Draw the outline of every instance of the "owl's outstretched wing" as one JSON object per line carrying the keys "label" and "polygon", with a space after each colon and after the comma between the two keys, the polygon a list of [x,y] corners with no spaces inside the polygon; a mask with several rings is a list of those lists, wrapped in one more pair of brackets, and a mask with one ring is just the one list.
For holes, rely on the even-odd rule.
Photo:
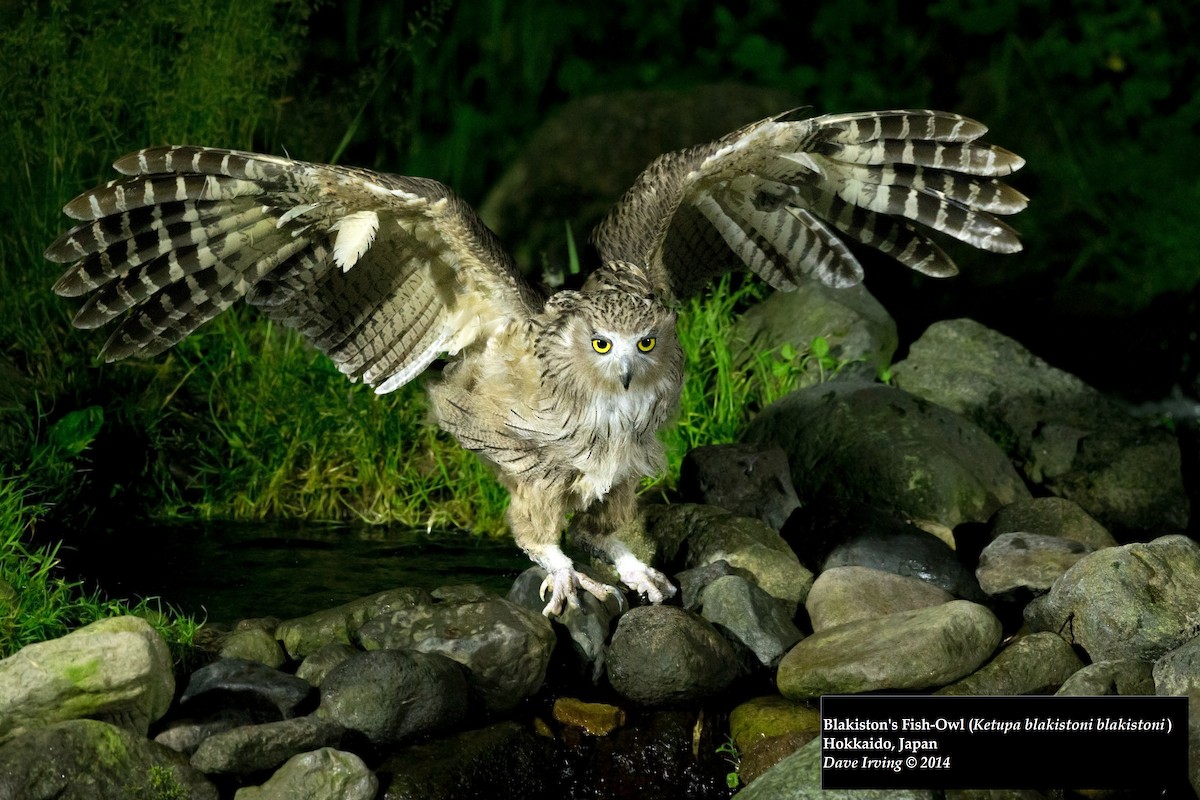
{"label": "owl's outstretched wing", "polygon": [[81,223],[49,246],[45,256],[55,262],[74,262],[54,287],[63,296],[91,295],[73,320],[77,327],[93,328],[125,315],[102,351],[107,360],[162,352],[242,298],[304,335],[347,375],[387,392],[405,384],[444,352],[456,352],[507,319],[524,319],[541,305],[492,235],[467,205],[439,182],[242,152],[194,147],[167,147],[142,150],[119,159],[113,166],[125,176],[75,198],[63,210]]}
{"label": "owl's outstretched wing", "polygon": [[802,118],[799,112],[790,112],[751,124],[712,143],[664,155],[653,162],[594,232],[592,239],[603,261],[646,264],[658,284],[679,300],[696,293],[715,276],[740,263],[778,289],[792,289],[800,276],[811,275],[834,287],[860,282],[863,269],[838,235],[872,246],[917,271],[934,276],[954,275],[955,264],[921,228],[935,230],[991,252],[1014,252],[1022,248],[1015,231],[995,216],[1017,213],[1028,203],[1022,194],[996,179],[1022,167],[1024,160],[1007,150],[979,141],[987,127],[954,113],[921,110],[853,113]]}

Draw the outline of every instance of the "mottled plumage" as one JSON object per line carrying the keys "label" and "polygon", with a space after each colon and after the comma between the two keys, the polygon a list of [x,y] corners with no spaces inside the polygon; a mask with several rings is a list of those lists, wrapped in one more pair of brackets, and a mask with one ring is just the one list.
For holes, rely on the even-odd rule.
{"label": "mottled plumage", "polygon": [[81,222],[47,249],[48,260],[73,264],[54,287],[61,296],[88,296],[74,322],[87,329],[122,318],[102,350],[107,360],[158,354],[242,298],[301,333],[348,375],[386,393],[410,381],[440,356],[451,360],[429,392],[439,425],[491,463],[511,495],[509,523],[516,542],[546,571],[547,614],[560,614],[581,588],[601,597],[612,590],[577,571],[558,543],[570,517],[579,543],[610,558],[623,582],[656,603],[675,591],[665,576],[635,558],[614,533],[635,515],[637,482],[665,465],[657,431],[674,414],[682,383],[683,358],[675,333],[675,307],[737,263],[784,291],[810,275],[834,287],[861,281],[862,270],[841,237],[869,245],[930,276],[953,275],[955,265],[921,228],[933,229],[995,253],[1021,249],[1015,232],[995,216],[1019,212],[1027,199],[997,180],[1024,163],[1010,152],[978,141],[986,127],[954,113],[893,111],[805,117],[793,112],[757,122],[716,141],[660,157],[646,169],[591,237],[603,262],[580,290],[548,294],[526,282],[473,210],[437,181],[212,148],[160,146],[130,154],[114,164],[124,176],[70,201],[64,212]]}

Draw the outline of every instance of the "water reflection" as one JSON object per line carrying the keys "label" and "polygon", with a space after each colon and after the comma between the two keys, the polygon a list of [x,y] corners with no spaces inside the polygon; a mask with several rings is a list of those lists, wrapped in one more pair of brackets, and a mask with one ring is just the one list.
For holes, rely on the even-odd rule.
{"label": "water reflection", "polygon": [[123,598],[158,596],[183,611],[221,623],[256,616],[296,617],[392,587],[413,586],[428,589],[456,583],[475,583],[502,594],[529,563],[509,539],[484,539],[467,533],[415,531],[385,527],[302,523],[243,523],[213,522],[129,527],[71,537],[60,551],[65,569],[98,584],[110,596]]}

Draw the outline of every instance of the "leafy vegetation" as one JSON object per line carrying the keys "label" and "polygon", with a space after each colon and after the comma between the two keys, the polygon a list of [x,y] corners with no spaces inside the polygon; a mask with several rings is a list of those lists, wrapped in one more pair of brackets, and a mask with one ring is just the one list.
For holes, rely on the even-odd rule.
{"label": "leafy vegetation", "polygon": [[[243,310],[225,315],[158,360],[110,365],[95,363],[100,337],[69,329],[71,306],[48,291],[55,274],[40,254],[65,223],[59,208],[74,194],[109,177],[108,161],[149,143],[192,142],[260,149],[439,178],[477,204],[549,111],[572,99],[627,88],[681,88],[724,79],[780,89],[823,111],[929,104],[987,119],[999,141],[1012,142],[1031,164],[1016,183],[1036,201],[1020,222],[1031,257],[973,270],[974,254],[955,251],[967,282],[1058,287],[1120,308],[1137,309],[1166,292],[1196,291],[1191,214],[1199,199],[1195,140],[1200,124],[1200,47],[1190,7],[1181,0],[1155,3],[1023,0],[941,0],[928,4],[865,0],[790,5],[770,1],[555,4],[526,0],[319,3],[306,0],[181,0],[177,3],[29,1],[1,6],[0,135],[8,157],[0,162],[0,300],[0,542],[0,576],[19,593],[0,623],[0,652],[116,607],[56,575],[53,544],[34,545],[33,531],[47,519],[81,524],[91,515],[353,518],[488,532],[501,529],[505,496],[478,461],[422,422],[428,411],[418,386],[382,398],[346,380],[297,338]],[[835,368],[819,340],[808,354],[779,349],[740,368],[729,348],[733,317],[761,291],[753,283],[727,283],[685,311],[679,333],[692,356],[679,425],[666,433],[674,464],[694,444],[732,440],[754,411],[788,389],[809,362]]]}

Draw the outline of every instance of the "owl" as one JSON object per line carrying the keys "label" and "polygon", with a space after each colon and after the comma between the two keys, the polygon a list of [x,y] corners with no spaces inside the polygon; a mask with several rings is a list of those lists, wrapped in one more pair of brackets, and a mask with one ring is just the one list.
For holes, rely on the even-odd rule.
{"label": "owl", "polygon": [[72,264],[53,288],[63,297],[87,296],[73,322],[84,329],[122,318],[101,350],[107,360],[159,354],[242,298],[301,334],[352,379],[389,393],[420,375],[438,358],[447,365],[427,386],[436,423],[490,464],[512,497],[506,518],[515,541],[546,574],[541,590],[547,616],[561,615],[584,591],[603,599],[617,590],[579,571],[560,545],[567,524],[577,545],[612,562],[620,582],[655,604],[676,592],[668,578],[633,554],[617,533],[635,517],[638,481],[665,468],[658,431],[676,412],[685,360],[675,333],[677,306],[731,268],[745,268],[781,292],[809,279],[844,288],[862,280],[862,268],[842,239],[868,244],[926,276],[949,276],[957,269],[925,229],[941,232],[985,250],[1010,254],[1022,247],[1014,230],[997,217],[1022,210],[1027,198],[997,179],[1022,167],[1022,158],[980,140],[986,126],[954,113],[903,110],[814,116],[796,110],[758,121],[709,143],[661,156],[650,164],[591,235],[600,263],[578,290],[549,291],[527,281],[472,208],[435,180],[237,151],[188,146],[153,147],[127,155],[113,165],[122,176],[69,202],[64,213],[80,222],[46,250],[48,260]]}

